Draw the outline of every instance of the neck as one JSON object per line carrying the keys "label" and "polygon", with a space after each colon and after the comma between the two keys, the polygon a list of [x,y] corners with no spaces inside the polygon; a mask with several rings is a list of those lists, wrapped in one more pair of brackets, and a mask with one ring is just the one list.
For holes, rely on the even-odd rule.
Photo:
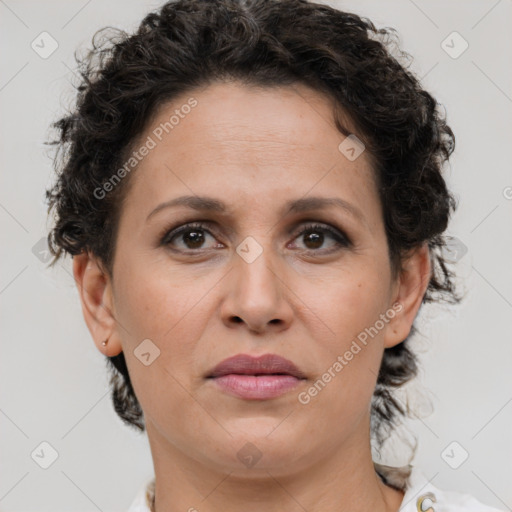
{"label": "neck", "polygon": [[251,477],[242,476],[235,471],[224,470],[203,464],[183,452],[161,435],[148,421],[146,425],[152,453],[155,471],[155,498],[153,506],[153,512],[174,512],[180,510],[208,512],[233,512],[241,510],[248,512],[278,512],[283,510],[302,512],[306,510],[310,512],[366,512],[370,510],[377,512],[398,512],[404,493],[385,485],[377,474],[372,460],[370,444],[361,436],[357,439],[348,439],[335,450],[330,450],[325,458],[301,471],[293,471],[292,467],[286,474],[263,470],[256,473],[255,467],[251,469]]}

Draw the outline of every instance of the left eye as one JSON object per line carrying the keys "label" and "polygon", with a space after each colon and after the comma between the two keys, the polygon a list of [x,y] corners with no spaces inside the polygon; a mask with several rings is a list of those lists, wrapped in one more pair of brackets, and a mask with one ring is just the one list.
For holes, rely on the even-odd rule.
{"label": "left eye", "polygon": [[[295,236],[294,240],[302,238],[306,246],[306,250],[312,250],[317,252],[325,242],[326,236],[334,241],[332,250],[342,247],[348,247],[350,243],[349,239],[341,232],[336,229],[326,226],[315,224],[307,225]],[[187,224],[166,234],[162,240],[162,245],[175,245],[174,239],[182,240],[185,245],[185,249],[193,250],[196,249],[204,249],[205,234],[212,237],[215,241],[215,238],[203,223],[193,223]],[[222,247],[222,244],[217,244],[216,247]]]}
{"label": "left eye", "polygon": [[336,229],[326,226],[316,224],[304,226],[304,229],[299,232],[296,238],[302,237],[306,245],[309,244],[306,248],[307,249],[315,250],[320,248],[324,242],[326,233],[334,242],[334,249],[330,250],[335,250],[341,247],[348,247],[350,243],[347,237]]}

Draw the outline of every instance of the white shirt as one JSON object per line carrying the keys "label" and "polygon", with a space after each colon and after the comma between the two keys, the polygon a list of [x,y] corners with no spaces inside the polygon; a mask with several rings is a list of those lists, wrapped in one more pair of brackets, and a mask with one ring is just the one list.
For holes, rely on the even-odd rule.
{"label": "white shirt", "polygon": [[[469,494],[442,490],[432,485],[419,468],[410,465],[397,468],[374,463],[376,471],[387,484],[404,491],[404,496],[398,512],[503,512],[505,511],[484,504]],[[151,478],[140,490],[127,512],[151,512],[150,504],[154,493],[155,478]]]}

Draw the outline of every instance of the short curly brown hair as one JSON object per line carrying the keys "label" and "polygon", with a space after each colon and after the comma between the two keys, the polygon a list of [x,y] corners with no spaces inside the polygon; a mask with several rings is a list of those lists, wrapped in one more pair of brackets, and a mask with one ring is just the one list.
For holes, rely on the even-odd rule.
{"label": "short curly brown hair", "polygon": [[[81,77],[73,110],[53,124],[60,136],[49,143],[56,145],[55,168],[59,179],[46,193],[48,212],[55,209],[55,224],[47,238],[54,265],[64,251],[74,256],[87,249],[98,257],[111,277],[120,207],[131,179],[126,178],[102,200],[93,193],[118,169],[159,105],[197,87],[224,80],[237,80],[244,84],[268,87],[305,84],[335,99],[336,111],[349,119],[373,160],[389,248],[390,263],[395,276],[410,250],[428,242],[433,271],[423,301],[459,302],[454,283],[454,275],[443,255],[444,235],[451,214],[456,208],[456,201],[449,191],[440,171],[454,150],[455,139],[435,99],[421,87],[419,80],[398,59],[410,59],[410,55],[400,49],[396,58],[390,48],[398,38],[393,28],[377,29],[369,19],[305,0],[181,0],[169,2],[143,19],[134,35],[108,27],[94,34],[91,50],[84,57],[76,57]],[[418,373],[417,359],[406,343],[415,331],[414,325],[408,337],[395,347],[385,349],[372,401],[371,432],[380,446],[395,424],[396,416],[407,412],[393,396],[393,388],[398,388]],[[112,398],[116,412],[128,424],[145,431],[143,412],[133,389],[123,353],[107,359],[111,374]],[[336,126],[345,136],[349,134],[336,114]]]}

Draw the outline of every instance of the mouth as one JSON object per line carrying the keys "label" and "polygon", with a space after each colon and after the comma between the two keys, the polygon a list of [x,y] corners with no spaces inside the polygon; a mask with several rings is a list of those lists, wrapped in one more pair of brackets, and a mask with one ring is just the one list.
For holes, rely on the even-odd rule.
{"label": "mouth", "polygon": [[304,373],[291,361],[281,356],[274,354],[266,354],[256,357],[246,354],[239,354],[224,360],[214,367],[206,378],[215,378],[230,374],[260,376],[265,375],[287,375],[302,379],[306,377]]}
{"label": "mouth", "polygon": [[277,397],[293,389],[306,379],[305,374],[290,361],[280,356],[273,354],[268,354],[258,357],[242,354],[221,361],[206,377],[214,382],[219,389],[231,395],[244,399],[263,400]]}

